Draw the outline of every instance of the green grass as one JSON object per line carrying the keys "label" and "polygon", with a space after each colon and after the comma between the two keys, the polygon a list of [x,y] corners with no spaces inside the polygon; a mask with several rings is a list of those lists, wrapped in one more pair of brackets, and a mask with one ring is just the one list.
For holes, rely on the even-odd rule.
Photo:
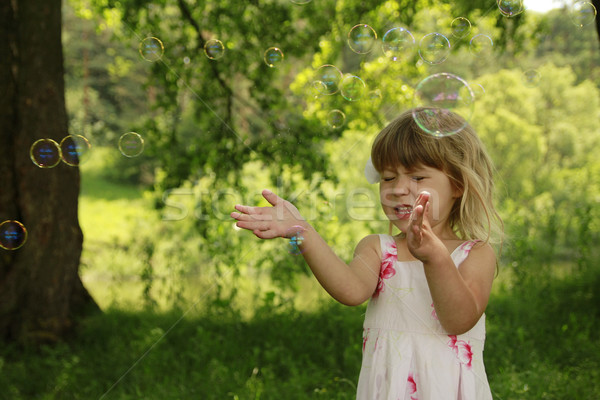
{"label": "green grass", "polygon": [[[4,347],[0,350],[0,384],[2,397],[13,399],[227,399],[353,399],[361,358],[361,329],[364,307],[352,308],[341,306],[330,301],[317,312],[303,313],[290,310],[281,313],[261,312],[251,320],[243,321],[216,310],[211,317],[191,310],[160,313],[111,309],[82,321],[75,335],[66,342],[39,350]],[[600,338],[598,333],[600,328],[600,274],[595,272],[565,280],[547,280],[547,284],[516,293],[508,292],[493,295],[488,311],[488,336],[484,353],[488,375],[495,399],[600,399]]]}

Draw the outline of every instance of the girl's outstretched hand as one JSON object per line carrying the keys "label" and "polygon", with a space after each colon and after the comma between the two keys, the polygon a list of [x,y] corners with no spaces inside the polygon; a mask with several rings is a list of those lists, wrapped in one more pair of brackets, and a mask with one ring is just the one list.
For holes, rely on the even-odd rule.
{"label": "girl's outstretched hand", "polygon": [[431,195],[425,191],[420,193],[413,207],[413,211],[410,218],[406,235],[408,248],[412,255],[418,259],[424,262],[428,261],[436,252],[440,244],[444,246],[432,230],[429,218],[430,199]]}
{"label": "girl's outstretched hand", "polygon": [[269,190],[264,189],[262,193],[263,196],[273,207],[254,207],[243,205],[235,205],[236,212],[230,213],[231,217],[237,220],[236,226],[252,231],[256,236],[262,239],[270,239],[278,237],[289,237],[294,236],[300,227],[305,228],[306,223],[295,206]]}

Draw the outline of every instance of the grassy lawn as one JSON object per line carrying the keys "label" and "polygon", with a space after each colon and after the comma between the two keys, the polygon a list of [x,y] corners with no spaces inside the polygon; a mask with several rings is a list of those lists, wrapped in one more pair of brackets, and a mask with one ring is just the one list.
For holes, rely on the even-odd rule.
{"label": "grassy lawn", "polygon": [[[74,337],[58,346],[21,350],[5,346],[0,352],[0,383],[4,398],[21,399],[353,399],[361,358],[361,330],[363,307],[349,308],[329,302],[317,312],[260,313],[250,321],[227,317],[208,317],[189,310],[160,313],[111,309],[83,321]],[[485,354],[488,374],[495,399],[600,399],[600,348],[598,308],[591,312],[590,304],[598,304],[600,275],[588,277],[554,282],[546,288],[516,295],[512,293],[495,294],[488,310],[488,336]]]}

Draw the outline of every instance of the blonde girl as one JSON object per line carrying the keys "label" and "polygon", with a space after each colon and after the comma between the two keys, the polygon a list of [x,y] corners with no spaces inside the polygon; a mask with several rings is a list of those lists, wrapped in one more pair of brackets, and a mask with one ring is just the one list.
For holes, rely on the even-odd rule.
{"label": "blonde girl", "polygon": [[413,112],[424,118],[433,114],[439,127],[464,123],[459,116],[445,110],[431,113],[427,110],[416,109],[405,112],[380,132],[375,139],[365,173],[371,182],[378,181],[382,210],[400,234],[376,234],[365,237],[357,244],[352,261],[348,264],[339,258],[292,204],[266,189],[262,194],[272,207],[235,206],[236,211],[231,214],[239,227],[250,230],[260,239],[287,237],[298,247],[317,280],[334,299],[346,305],[360,305],[369,299],[363,329],[363,358],[357,390],[358,400],[437,400],[450,399],[487,400],[492,398],[482,358],[485,336],[485,312],[496,268],[496,256],[493,247],[499,240],[502,223],[493,206],[493,166],[480,140],[469,125],[457,133],[446,137],[435,137],[424,133],[415,122]]}

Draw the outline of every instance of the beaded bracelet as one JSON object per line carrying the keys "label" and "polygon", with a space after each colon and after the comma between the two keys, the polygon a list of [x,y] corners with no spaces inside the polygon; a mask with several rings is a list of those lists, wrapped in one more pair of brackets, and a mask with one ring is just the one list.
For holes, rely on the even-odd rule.
{"label": "beaded bracelet", "polygon": [[304,251],[299,247],[304,243],[304,238],[302,234],[305,229],[299,225],[297,226],[293,226],[290,230],[290,234],[294,234],[290,237],[289,236],[288,251],[289,253],[295,255],[300,255]]}

